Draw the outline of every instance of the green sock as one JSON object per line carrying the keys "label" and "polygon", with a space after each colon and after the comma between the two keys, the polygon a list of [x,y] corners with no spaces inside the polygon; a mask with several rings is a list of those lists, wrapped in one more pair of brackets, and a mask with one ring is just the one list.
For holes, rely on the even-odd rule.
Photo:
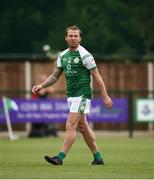
{"label": "green sock", "polygon": [[97,152],[93,154],[95,160],[99,160],[102,159],[100,152]]}
{"label": "green sock", "polygon": [[63,152],[59,152],[58,157],[59,160],[63,161],[64,157],[65,159],[65,154]]}

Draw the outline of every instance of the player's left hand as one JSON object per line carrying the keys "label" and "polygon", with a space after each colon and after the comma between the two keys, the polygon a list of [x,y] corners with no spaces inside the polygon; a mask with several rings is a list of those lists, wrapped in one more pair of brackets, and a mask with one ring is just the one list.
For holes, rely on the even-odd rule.
{"label": "player's left hand", "polygon": [[111,109],[113,105],[113,103],[110,97],[108,96],[106,96],[103,100],[106,108],[109,109]]}

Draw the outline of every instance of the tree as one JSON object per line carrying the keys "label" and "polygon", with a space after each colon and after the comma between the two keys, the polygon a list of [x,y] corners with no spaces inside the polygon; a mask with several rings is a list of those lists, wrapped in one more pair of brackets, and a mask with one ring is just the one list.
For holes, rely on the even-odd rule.
{"label": "tree", "polygon": [[65,27],[75,24],[80,26],[83,32],[83,40],[82,42],[92,53],[101,55],[114,56],[141,57],[154,52],[154,36],[153,31],[154,23],[153,19],[154,13],[153,9],[154,7],[154,0],[115,0],[117,1],[109,0],[102,0],[98,1],[94,0],[77,0],[79,1],[67,0],[54,1],[48,0],[32,0],[34,1],[26,0],[1,0],[0,13],[0,53],[40,53],[44,44],[49,44],[52,50],[56,51],[65,49],[66,45],[64,39]]}

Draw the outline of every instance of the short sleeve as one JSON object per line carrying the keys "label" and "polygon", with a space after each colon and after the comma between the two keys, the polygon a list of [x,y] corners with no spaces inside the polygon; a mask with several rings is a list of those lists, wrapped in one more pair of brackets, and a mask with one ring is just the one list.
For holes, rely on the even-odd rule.
{"label": "short sleeve", "polygon": [[96,68],[96,64],[94,58],[91,54],[88,54],[82,58],[83,65],[89,70],[94,69]]}
{"label": "short sleeve", "polygon": [[62,68],[61,58],[60,54],[57,59],[57,68]]}

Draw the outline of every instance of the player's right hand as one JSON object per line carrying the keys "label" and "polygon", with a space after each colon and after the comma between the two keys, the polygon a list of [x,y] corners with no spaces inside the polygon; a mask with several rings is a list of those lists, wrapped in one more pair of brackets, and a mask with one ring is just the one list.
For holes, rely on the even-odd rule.
{"label": "player's right hand", "polygon": [[42,88],[42,86],[40,85],[35,85],[32,89],[32,93],[36,95],[37,93],[38,95],[38,93]]}

